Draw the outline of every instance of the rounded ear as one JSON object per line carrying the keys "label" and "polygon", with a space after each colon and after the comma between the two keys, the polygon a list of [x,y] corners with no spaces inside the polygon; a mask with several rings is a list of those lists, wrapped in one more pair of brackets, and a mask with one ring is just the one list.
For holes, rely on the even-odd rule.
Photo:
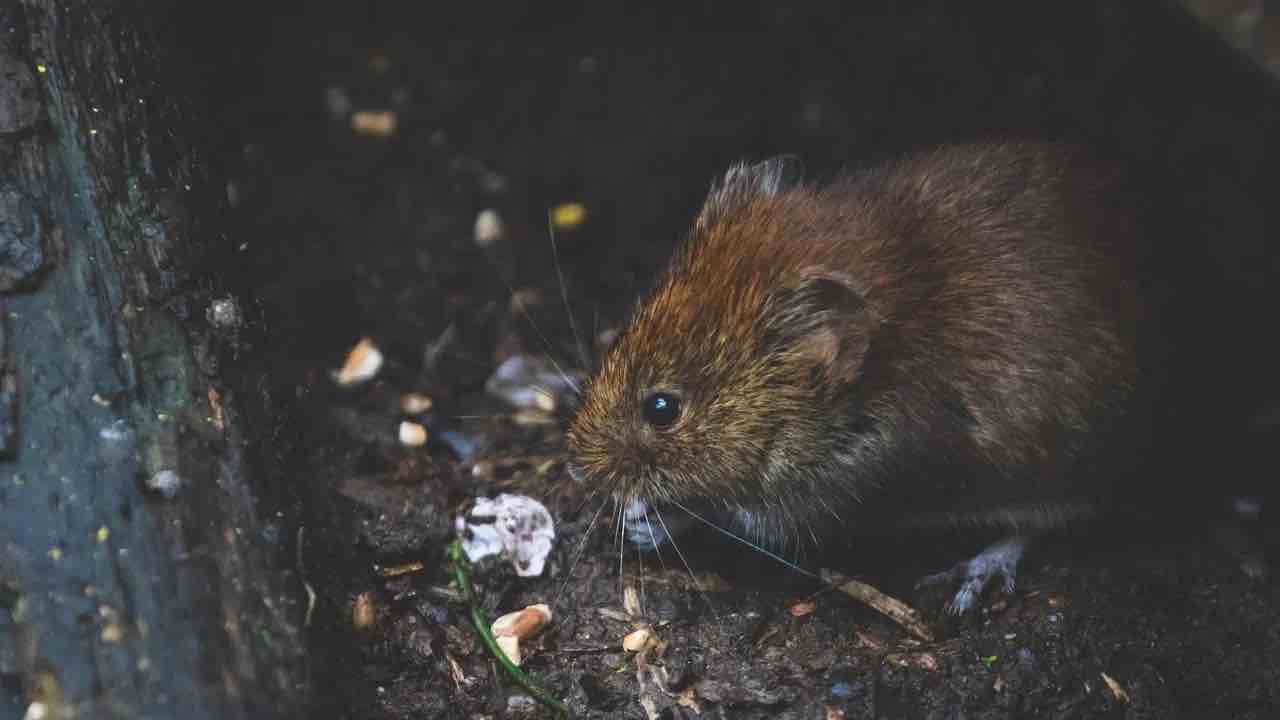
{"label": "rounded ear", "polygon": [[850,383],[858,380],[877,322],[863,296],[852,279],[842,274],[819,270],[804,273],[800,282],[774,294],[770,302],[770,329],[768,335],[776,350],[812,363],[819,375],[829,381]]}

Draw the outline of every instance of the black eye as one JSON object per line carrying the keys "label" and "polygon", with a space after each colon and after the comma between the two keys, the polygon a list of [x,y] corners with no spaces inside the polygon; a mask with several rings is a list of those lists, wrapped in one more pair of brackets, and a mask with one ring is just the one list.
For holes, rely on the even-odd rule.
{"label": "black eye", "polygon": [[678,397],[672,394],[657,392],[646,397],[643,403],[643,414],[646,421],[655,427],[660,428],[668,427],[676,421],[680,414],[680,401]]}

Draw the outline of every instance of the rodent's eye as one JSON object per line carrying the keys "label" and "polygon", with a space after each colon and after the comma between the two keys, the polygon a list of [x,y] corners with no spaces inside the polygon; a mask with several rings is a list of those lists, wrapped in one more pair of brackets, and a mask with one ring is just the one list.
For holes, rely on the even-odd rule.
{"label": "rodent's eye", "polygon": [[660,392],[649,394],[643,401],[643,415],[646,421],[651,425],[658,428],[664,428],[670,426],[678,419],[681,409],[680,398],[672,394]]}

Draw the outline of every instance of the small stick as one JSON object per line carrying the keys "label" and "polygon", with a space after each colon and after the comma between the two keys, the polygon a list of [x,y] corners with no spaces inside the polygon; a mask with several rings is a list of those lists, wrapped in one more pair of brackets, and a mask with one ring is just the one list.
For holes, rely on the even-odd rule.
{"label": "small stick", "polygon": [[849,596],[884,615],[902,627],[913,636],[925,641],[934,641],[934,633],[921,618],[919,611],[869,585],[836,572],[823,569],[820,577],[835,589]]}

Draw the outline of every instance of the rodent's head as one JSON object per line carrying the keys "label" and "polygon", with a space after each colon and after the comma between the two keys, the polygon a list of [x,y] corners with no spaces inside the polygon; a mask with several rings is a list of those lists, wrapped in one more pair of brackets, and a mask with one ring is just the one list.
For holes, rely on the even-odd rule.
{"label": "rodent's head", "polygon": [[665,501],[787,516],[823,503],[821,481],[833,474],[825,463],[837,452],[844,418],[834,411],[851,393],[871,341],[875,321],[857,281],[845,270],[850,262],[833,235],[857,226],[844,213],[821,207],[827,201],[819,191],[783,182],[784,163],[773,161],[758,166],[736,166],[712,192],[687,241],[656,291],[644,302],[602,363],[570,428],[569,445],[578,474],[587,482],[623,500]]}

